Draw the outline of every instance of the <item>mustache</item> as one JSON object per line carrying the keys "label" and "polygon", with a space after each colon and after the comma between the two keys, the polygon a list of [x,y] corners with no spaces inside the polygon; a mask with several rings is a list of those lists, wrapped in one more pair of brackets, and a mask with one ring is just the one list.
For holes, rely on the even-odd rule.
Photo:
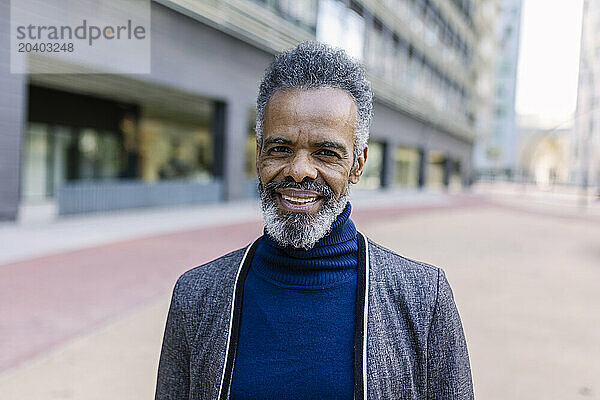
{"label": "mustache", "polygon": [[328,200],[334,198],[335,195],[333,190],[330,186],[325,183],[320,182],[316,180],[304,180],[300,183],[293,181],[271,182],[264,185],[264,191],[271,196],[275,195],[277,189],[292,188],[300,190],[305,190],[314,191],[319,193]]}

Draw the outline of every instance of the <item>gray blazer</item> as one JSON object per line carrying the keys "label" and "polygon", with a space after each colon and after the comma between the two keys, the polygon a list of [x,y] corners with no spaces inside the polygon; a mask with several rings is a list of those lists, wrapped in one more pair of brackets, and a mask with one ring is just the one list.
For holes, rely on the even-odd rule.
{"label": "gray blazer", "polygon": [[[356,307],[354,385],[355,399],[473,399],[472,381],[466,343],[460,319],[449,284],[442,270],[433,266],[405,258],[373,242],[359,233],[359,247]],[[236,352],[243,294],[243,283],[259,239],[252,244],[188,271],[179,278],[175,286],[166,324],[158,373],[156,399],[228,399]]]}

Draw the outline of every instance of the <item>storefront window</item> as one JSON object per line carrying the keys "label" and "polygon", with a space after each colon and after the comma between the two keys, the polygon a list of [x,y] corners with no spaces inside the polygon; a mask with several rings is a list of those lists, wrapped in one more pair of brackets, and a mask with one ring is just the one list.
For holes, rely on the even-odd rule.
{"label": "storefront window", "polygon": [[143,117],[139,122],[140,166],[141,178],[145,181],[184,179],[196,181],[207,181],[211,179],[212,155],[212,143],[209,125],[195,124],[156,119],[149,117]]}
{"label": "storefront window", "polygon": [[359,182],[358,187],[369,189],[375,189],[381,187],[381,174],[383,162],[383,144],[379,142],[369,141],[368,148],[368,162],[365,163],[363,174]]}
{"label": "storefront window", "polygon": [[23,163],[23,176],[22,193],[24,198],[30,200],[42,200],[51,194],[48,187],[49,173],[49,155],[50,155],[48,139],[48,125],[44,124],[29,124],[26,131],[24,146]]}
{"label": "storefront window", "polygon": [[460,161],[453,161],[451,165],[451,168],[449,180],[449,187],[450,189],[454,189],[456,190],[462,188],[462,187],[461,165]]}
{"label": "storefront window", "polygon": [[78,174],[77,179],[82,180],[102,180],[118,178],[120,167],[120,148],[118,140],[116,136],[113,132],[105,131],[98,131],[90,128],[81,130],[78,138],[79,158]]}
{"label": "storefront window", "polygon": [[415,149],[399,147],[394,150],[395,172],[395,184],[404,187],[416,187],[418,183],[419,152]]}
{"label": "storefront window", "polygon": [[445,157],[443,153],[435,151],[428,152],[427,175],[427,187],[432,188],[442,188],[444,185],[443,179],[444,175],[444,169]]}
{"label": "storefront window", "polygon": [[256,134],[255,130],[256,122],[256,111],[253,109],[249,114],[249,118],[247,131],[246,148],[245,154],[246,156],[246,177],[251,179],[257,177],[256,170]]}
{"label": "storefront window", "polygon": [[73,129],[65,126],[54,126],[53,133],[52,170],[52,194],[55,195],[58,188],[66,182],[69,178],[70,157],[69,151],[73,145],[74,139],[74,133]]}
{"label": "storefront window", "polygon": [[22,190],[24,201],[34,201],[54,197],[61,185],[70,182],[86,180],[97,180],[114,179],[118,177],[121,168],[120,151],[120,144],[116,133],[108,131],[100,131],[89,128],[82,129],[58,125],[39,123],[29,123],[25,135],[23,166],[24,172]]}

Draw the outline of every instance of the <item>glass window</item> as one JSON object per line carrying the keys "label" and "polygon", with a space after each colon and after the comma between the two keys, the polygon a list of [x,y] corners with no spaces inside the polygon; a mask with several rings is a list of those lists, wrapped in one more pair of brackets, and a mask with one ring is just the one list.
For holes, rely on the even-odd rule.
{"label": "glass window", "polygon": [[422,21],[423,16],[424,2],[420,0],[418,0],[411,3],[410,14],[411,14],[410,19],[410,27],[414,34],[418,35],[422,35],[423,25],[423,19]]}
{"label": "glass window", "polygon": [[396,45],[394,68],[395,83],[399,86],[406,86],[406,84],[409,55],[408,52],[408,46],[399,40]]}
{"label": "glass window", "polygon": [[425,42],[430,46],[436,46],[439,39],[439,30],[438,19],[432,7],[428,6],[426,9],[425,20]]}
{"label": "glass window", "polygon": [[462,186],[461,168],[461,164],[460,161],[453,161],[451,167],[450,175],[449,180],[449,188],[452,189],[460,189]]}
{"label": "glass window", "polygon": [[394,73],[395,47],[392,33],[389,31],[385,31],[383,39],[384,39],[383,46],[383,58],[380,62],[384,63],[383,68],[383,72],[386,79],[390,81],[394,81]]}
{"label": "glass window", "polygon": [[419,156],[418,150],[404,147],[397,147],[394,152],[395,173],[394,177],[396,185],[404,187],[416,187],[418,183],[418,178]]}
{"label": "glass window", "polygon": [[359,182],[358,187],[371,189],[375,189],[381,187],[381,174],[383,163],[383,144],[379,142],[369,141],[368,146],[368,158],[364,168],[363,174]]}
{"label": "glass window", "polygon": [[334,0],[320,0],[318,8],[318,16],[316,32],[317,41],[318,40],[333,46],[343,48],[350,56],[360,60],[363,58],[364,33],[365,29],[364,19],[359,13],[354,10],[347,8],[342,2]]}
{"label": "glass window", "polygon": [[143,180],[148,181],[180,179],[199,181],[206,181],[211,179],[212,155],[212,143],[210,130],[208,125],[188,123],[144,117],[140,121],[140,158],[141,176]]}
{"label": "glass window", "polygon": [[412,92],[414,94],[418,93],[419,82],[421,71],[422,63],[420,59],[413,53],[410,58],[409,61],[407,80],[408,87]]}
{"label": "glass window", "polygon": [[422,90],[421,94],[423,99],[431,102],[432,100],[433,71],[427,64],[424,64],[421,75],[422,86]]}
{"label": "glass window", "polygon": [[247,131],[246,148],[245,155],[246,153],[246,177],[251,178],[257,178],[256,169],[256,133],[255,129],[256,121],[256,112],[253,108],[249,114],[249,118]]}
{"label": "glass window", "polygon": [[277,6],[279,10],[285,18],[293,22],[314,32],[317,21],[317,0],[278,0]]}
{"label": "glass window", "polygon": [[55,196],[62,185],[69,181],[111,179],[118,177],[121,166],[121,145],[116,134],[110,131],[100,131],[89,128],[77,128],[58,125],[38,123],[29,123],[26,131],[24,149],[24,163],[22,185],[23,197],[26,201],[47,198]]}
{"label": "glass window", "polygon": [[49,176],[49,157],[48,124],[29,123],[27,127],[25,135],[23,158],[23,163],[22,194],[24,199],[29,200],[43,200],[50,194],[48,186]]}
{"label": "glass window", "polygon": [[63,126],[55,126],[53,130],[53,160],[52,164],[53,168],[52,187],[52,194],[55,195],[59,187],[65,183],[69,178],[69,171],[73,169],[72,162],[70,155],[71,149],[74,145],[75,137],[75,133],[72,128]]}
{"label": "glass window", "polygon": [[366,62],[370,69],[376,74],[383,75],[384,69],[385,48],[383,31],[380,23],[374,23],[368,32],[366,50]]}
{"label": "glass window", "polygon": [[118,177],[120,168],[120,146],[117,137],[113,132],[103,131],[101,132],[90,128],[81,130],[78,139],[79,160],[77,179],[82,180],[102,180],[116,178]]}
{"label": "glass window", "polygon": [[426,183],[427,187],[432,188],[440,188],[444,186],[443,183],[444,169],[445,157],[443,153],[434,151],[428,152],[428,159],[426,175]]}

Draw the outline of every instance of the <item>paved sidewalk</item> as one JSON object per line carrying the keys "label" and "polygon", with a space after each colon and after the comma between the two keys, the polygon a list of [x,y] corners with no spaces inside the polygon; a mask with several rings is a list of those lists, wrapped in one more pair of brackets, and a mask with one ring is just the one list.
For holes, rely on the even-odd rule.
{"label": "paved sidewalk", "polygon": [[[4,350],[0,354],[0,371],[15,367],[42,354],[66,341],[95,329],[113,319],[170,292],[177,277],[186,270],[246,245],[263,233],[256,202],[247,202],[190,208],[119,213],[103,216],[68,218],[47,224],[6,227],[0,235],[12,242],[12,249],[7,247],[7,253],[22,257],[27,254],[31,258],[0,264],[0,341]],[[358,222],[432,210],[464,206],[475,200],[469,198],[427,193],[404,193],[401,197],[391,196],[387,192],[366,198],[357,193],[353,218]]]}
{"label": "paved sidewalk", "polygon": [[[261,219],[260,209],[257,199],[223,203],[211,203],[193,206],[123,210],[94,214],[65,216],[49,222],[9,223],[0,223],[0,241],[2,248],[0,255],[0,265],[25,259],[112,243],[120,241],[175,232],[256,221]],[[443,206],[449,204],[451,197],[444,193],[397,189],[384,191],[353,190],[352,195],[352,203],[355,208],[368,209],[377,209],[395,207],[424,207]]]}
{"label": "paved sidewalk", "polygon": [[[239,204],[229,211],[227,205],[213,205],[204,209],[180,209],[127,212],[90,218],[73,218],[42,226],[1,227],[0,236],[28,239],[28,232],[45,231],[44,237],[51,237],[66,227],[62,240],[78,242],[76,248],[62,252],[59,239],[54,246],[36,247],[30,254],[38,257],[0,264],[0,398],[16,399],[135,399],[152,398],[161,339],[172,285],[181,272],[250,242],[262,232],[256,203]],[[564,210],[480,196],[406,192],[378,193],[355,193],[353,216],[358,228],[377,241],[409,257],[442,266],[447,272],[465,325],[478,399],[531,399],[600,398],[600,370],[596,360],[600,358],[600,293],[597,286],[600,281],[600,224],[586,216]],[[227,224],[218,224],[217,212],[228,214]],[[93,235],[84,229],[92,219]],[[19,257],[28,257],[24,250]]]}

